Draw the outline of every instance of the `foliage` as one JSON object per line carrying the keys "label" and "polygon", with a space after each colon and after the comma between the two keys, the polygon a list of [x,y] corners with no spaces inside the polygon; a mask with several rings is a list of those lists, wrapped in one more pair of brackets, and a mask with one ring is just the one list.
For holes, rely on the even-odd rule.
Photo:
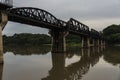
{"label": "foliage", "polygon": [[120,25],[113,25],[109,26],[103,30],[103,33],[106,40],[108,44],[120,44]]}
{"label": "foliage", "polygon": [[66,37],[67,39],[66,38],[67,43],[74,44],[75,44],[79,43],[79,45],[81,41],[81,37],[78,35],[73,35],[71,34]]}
{"label": "foliage", "polygon": [[23,45],[27,45],[31,44],[32,45],[36,45],[47,44],[51,43],[51,37],[47,35],[43,34],[31,34],[27,33],[23,33],[21,34],[14,34],[13,36],[9,36],[3,35],[3,42],[6,46],[7,45],[11,44],[9,45],[14,44]]}
{"label": "foliage", "polygon": [[105,53],[103,57],[105,61],[106,61],[114,65],[116,65],[120,64],[120,46],[113,46],[115,47],[111,46],[113,47],[107,47],[104,53]]}
{"label": "foliage", "polygon": [[[9,36],[3,35],[3,41],[4,45],[36,45],[47,44],[51,44],[51,36],[49,36],[45,34],[33,34],[27,33],[23,33],[21,34],[14,34],[13,36]],[[81,40],[79,36],[73,35],[69,35],[66,37],[67,43],[72,44],[74,44],[79,43],[80,45]]]}
{"label": "foliage", "polygon": [[106,34],[106,36],[109,35],[119,33],[120,33],[120,25],[114,25],[116,24],[112,25],[109,26],[103,30],[105,36]]}

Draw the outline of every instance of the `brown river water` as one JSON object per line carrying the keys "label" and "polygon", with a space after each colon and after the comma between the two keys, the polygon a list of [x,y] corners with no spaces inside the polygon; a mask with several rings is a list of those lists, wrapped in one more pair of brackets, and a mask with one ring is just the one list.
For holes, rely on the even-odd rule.
{"label": "brown river water", "polygon": [[5,46],[4,49],[4,62],[3,66],[1,63],[0,68],[0,80],[120,80],[120,47],[103,47],[87,49],[82,49],[79,47],[71,47],[67,48],[67,52],[65,53],[51,53],[50,49],[52,49],[48,46],[38,46],[40,47],[34,46],[30,47],[24,46]]}

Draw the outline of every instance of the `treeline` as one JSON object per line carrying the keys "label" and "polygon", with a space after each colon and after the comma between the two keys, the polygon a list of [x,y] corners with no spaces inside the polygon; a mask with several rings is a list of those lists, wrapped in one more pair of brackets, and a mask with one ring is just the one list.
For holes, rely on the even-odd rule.
{"label": "treeline", "polygon": [[[3,35],[3,41],[4,45],[15,45],[13,44],[18,45],[38,45],[47,44],[51,44],[52,37],[50,35],[44,34],[34,34],[26,33],[23,33],[19,34],[14,34],[13,36],[9,36]],[[120,25],[117,25],[113,24],[115,25],[111,25],[107,27],[103,30],[103,35],[106,41],[106,43],[111,44],[120,44]],[[70,44],[80,44],[81,42],[81,37],[78,35],[73,35],[69,34],[66,38],[67,43]]]}
{"label": "treeline", "polygon": [[46,44],[50,44],[51,42],[51,37],[45,34],[31,34],[27,33],[24,33],[20,34],[14,34],[13,36],[9,36],[3,35],[3,41],[4,45],[15,45],[13,44],[22,45],[37,45]]}
{"label": "treeline", "polygon": [[104,29],[103,31],[104,37],[107,43],[110,44],[120,44],[120,25],[114,25],[116,24],[112,25],[111,25]]}
{"label": "treeline", "polygon": [[[35,34],[27,33],[23,33],[21,34],[14,34],[13,36],[9,36],[3,35],[3,41],[4,45],[40,45],[47,44],[51,44],[52,37],[48,35],[44,34]],[[75,35],[69,35],[65,38],[68,38],[66,39],[67,43],[80,43],[81,38],[79,36]]]}

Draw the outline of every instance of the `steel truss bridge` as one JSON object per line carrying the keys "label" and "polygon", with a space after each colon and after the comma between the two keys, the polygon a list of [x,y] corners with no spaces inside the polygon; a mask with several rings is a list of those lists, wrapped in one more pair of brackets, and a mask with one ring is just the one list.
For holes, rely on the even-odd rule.
{"label": "steel truss bridge", "polygon": [[[85,47],[98,46],[104,45],[104,40],[102,34],[94,29],[90,29],[89,26],[86,25],[82,23],[75,19],[71,18],[67,21],[60,20],[50,13],[42,9],[30,7],[20,7],[14,8],[12,5],[12,0],[1,0],[0,3],[0,25],[2,29],[3,30],[8,21],[18,22],[19,23],[26,24],[39,27],[46,28],[50,30],[49,34],[50,33],[53,39],[52,40],[52,51],[59,52],[65,52],[66,50],[66,46],[65,37],[69,34],[74,34],[80,36],[82,39],[82,47],[87,46]],[[2,40],[1,37],[0,40]],[[90,43],[91,41],[92,43],[92,44]],[[1,43],[2,45],[2,42]]]}
{"label": "steel truss bridge", "polygon": [[18,22],[23,24],[27,24],[29,25],[41,27],[54,30],[60,30],[69,31],[69,33],[80,35],[85,36],[90,36],[94,38],[102,38],[101,33],[100,33],[97,31],[93,29],[91,29],[86,25],[80,22],[79,21],[72,18],[68,19],[70,20],[66,22],[55,17],[55,16],[48,12],[42,9],[29,7],[22,7],[18,8],[13,8],[7,9],[8,19],[9,21]]}

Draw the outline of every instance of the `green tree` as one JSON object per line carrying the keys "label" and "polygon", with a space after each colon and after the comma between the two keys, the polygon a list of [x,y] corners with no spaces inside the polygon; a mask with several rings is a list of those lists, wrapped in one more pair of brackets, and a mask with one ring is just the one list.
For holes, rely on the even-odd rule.
{"label": "green tree", "polygon": [[103,33],[104,37],[106,40],[108,44],[120,44],[120,25],[114,25],[116,24],[109,26],[103,30]]}
{"label": "green tree", "polygon": [[[44,34],[34,34],[26,33],[22,33],[20,34],[14,34],[13,36],[9,36],[3,35],[3,41],[4,45],[15,45],[13,44],[17,45],[15,44],[20,45],[36,45],[47,44],[51,44],[51,39],[52,41],[51,36]],[[80,36],[76,35],[70,35],[72,34],[69,35],[66,37],[67,43],[73,43],[74,44],[82,42],[81,41],[81,40]]]}
{"label": "green tree", "polygon": [[46,44],[50,44],[51,42],[51,37],[45,34],[33,34],[27,33],[24,33],[20,34],[15,34],[12,36],[5,36],[4,34],[3,39],[3,43],[6,45],[16,44],[19,45],[37,45]]}

